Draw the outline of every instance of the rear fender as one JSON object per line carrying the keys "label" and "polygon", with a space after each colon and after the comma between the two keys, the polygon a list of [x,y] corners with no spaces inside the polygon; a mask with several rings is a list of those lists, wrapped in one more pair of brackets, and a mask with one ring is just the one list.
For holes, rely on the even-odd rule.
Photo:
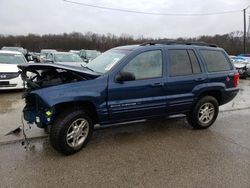
{"label": "rear fender", "polygon": [[220,104],[222,94],[225,90],[226,92],[226,87],[224,83],[205,83],[203,84],[198,85],[193,89],[194,99],[195,104],[199,98],[203,95],[205,94],[209,94],[209,93],[217,99]]}

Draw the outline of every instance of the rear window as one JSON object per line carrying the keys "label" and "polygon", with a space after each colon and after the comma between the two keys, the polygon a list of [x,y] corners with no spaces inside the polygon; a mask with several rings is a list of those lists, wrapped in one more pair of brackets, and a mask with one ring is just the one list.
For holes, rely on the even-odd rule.
{"label": "rear window", "polygon": [[225,55],[222,51],[208,50],[200,50],[201,54],[203,57],[205,61],[205,62],[208,72],[212,72],[227,71],[232,69],[232,68],[229,61],[227,59]]}

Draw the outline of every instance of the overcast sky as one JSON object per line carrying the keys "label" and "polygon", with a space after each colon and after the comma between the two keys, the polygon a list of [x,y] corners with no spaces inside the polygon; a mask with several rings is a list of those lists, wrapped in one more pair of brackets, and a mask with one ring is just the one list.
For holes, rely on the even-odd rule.
{"label": "overcast sky", "polygon": [[[145,37],[164,37],[168,38],[187,37],[194,37],[202,35],[206,35],[223,34],[238,30],[243,30],[243,12],[237,12],[223,15],[203,16],[162,16],[146,15],[105,10],[77,5],[66,2],[62,0],[0,0],[0,34],[24,34],[33,33],[40,34],[72,32],[73,31],[85,33],[89,31],[101,34],[111,33],[118,35],[123,33],[130,34],[136,37],[143,35]],[[171,13],[205,13],[227,11],[242,9],[250,4],[250,0],[159,0],[121,0],[117,1],[113,0],[71,0],[74,1],[108,7],[148,12]],[[250,7],[247,11],[250,12]]]}

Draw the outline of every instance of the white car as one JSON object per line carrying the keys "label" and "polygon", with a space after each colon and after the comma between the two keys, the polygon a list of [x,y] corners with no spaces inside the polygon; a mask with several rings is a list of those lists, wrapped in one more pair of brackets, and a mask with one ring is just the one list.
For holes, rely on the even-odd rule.
{"label": "white car", "polygon": [[86,64],[80,57],[79,55],[73,53],[67,52],[52,52],[47,55],[47,59],[46,61],[50,63],[55,63],[57,64],[70,66],[79,67],[85,66]]}
{"label": "white car", "polygon": [[238,71],[240,75],[241,78],[245,78],[249,76],[250,76],[250,59],[249,57],[237,56],[231,59],[235,67]]}
{"label": "white car", "polygon": [[18,64],[27,63],[27,62],[24,56],[21,52],[9,51],[0,50],[0,90],[18,89],[22,89],[25,88],[25,84],[21,78],[21,75],[19,74],[19,70],[17,66]]}
{"label": "white car", "polygon": [[56,50],[54,49],[42,49],[40,53],[40,62],[42,62],[46,61],[47,57],[49,53],[56,52]]}

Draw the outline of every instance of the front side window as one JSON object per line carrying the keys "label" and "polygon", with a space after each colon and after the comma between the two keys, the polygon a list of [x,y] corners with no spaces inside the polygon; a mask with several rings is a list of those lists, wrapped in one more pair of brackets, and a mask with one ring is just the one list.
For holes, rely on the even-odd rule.
{"label": "front side window", "polygon": [[154,78],[161,77],[162,75],[162,54],[161,50],[153,50],[155,51],[150,51],[144,52],[138,55],[127,64],[122,70],[122,71],[127,72],[134,74],[136,80]]}
{"label": "front side window", "polygon": [[201,54],[203,57],[205,61],[205,63],[207,67],[208,72],[215,72],[231,70],[232,68],[231,69],[230,63],[227,59],[225,55],[222,51],[208,50],[201,50]]}

